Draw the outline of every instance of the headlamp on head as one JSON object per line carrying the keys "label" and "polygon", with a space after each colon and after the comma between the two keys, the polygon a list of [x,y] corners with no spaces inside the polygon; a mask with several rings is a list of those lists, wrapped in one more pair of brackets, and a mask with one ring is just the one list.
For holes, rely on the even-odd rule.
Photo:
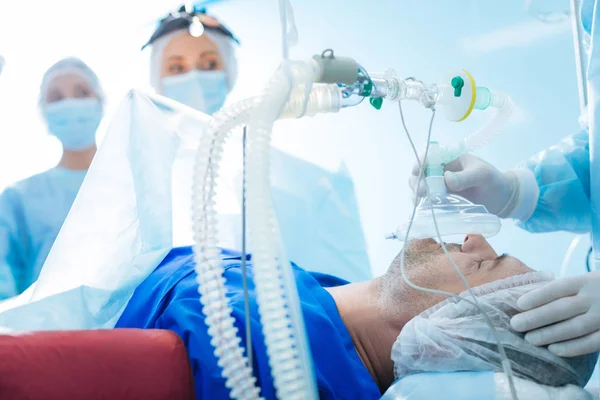
{"label": "headlamp on head", "polygon": [[201,8],[181,6],[176,12],[172,12],[160,21],[157,28],[147,43],[142,48],[142,50],[156,41],[160,38],[170,33],[178,30],[187,29],[191,36],[198,37],[202,35],[206,30],[218,32],[229,38],[238,44],[240,43],[233,33],[215,18],[206,14],[206,8]]}

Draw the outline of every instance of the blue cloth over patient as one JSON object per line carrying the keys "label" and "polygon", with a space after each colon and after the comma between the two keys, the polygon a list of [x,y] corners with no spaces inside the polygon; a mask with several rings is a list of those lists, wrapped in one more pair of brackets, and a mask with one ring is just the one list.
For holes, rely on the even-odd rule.
{"label": "blue cloth over patient", "polygon": [[[229,399],[229,390],[224,387],[225,382],[213,352],[202,312],[194,268],[195,263],[191,247],[173,249],[152,274],[138,287],[117,324],[116,328],[130,328],[167,329],[176,332],[183,340],[188,352],[193,372],[197,399]],[[345,285],[346,281],[329,275],[307,272],[294,265],[293,267],[311,349],[320,399],[379,399],[381,395],[375,382],[357,354],[352,340],[331,296],[324,288]],[[266,399],[276,399],[258,313],[256,294],[251,272],[252,268],[251,256],[248,256],[248,279],[250,299],[252,340],[254,356],[254,373]],[[245,320],[241,262],[241,254],[223,249],[222,256],[225,269],[225,278],[236,327],[245,347]]]}
{"label": "blue cloth over patient", "polygon": [[41,269],[64,222],[85,177],[87,170],[75,171],[57,167],[23,180],[8,188],[0,196],[0,300],[17,295],[26,289],[37,279]]}

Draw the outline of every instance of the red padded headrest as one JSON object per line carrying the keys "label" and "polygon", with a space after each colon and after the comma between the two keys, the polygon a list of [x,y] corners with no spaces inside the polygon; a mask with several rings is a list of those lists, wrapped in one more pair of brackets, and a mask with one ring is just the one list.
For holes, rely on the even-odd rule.
{"label": "red padded headrest", "polygon": [[0,399],[55,400],[104,399],[193,400],[193,379],[185,347],[179,337],[174,332],[157,330],[115,329],[117,330],[40,332],[17,335],[0,335]]}

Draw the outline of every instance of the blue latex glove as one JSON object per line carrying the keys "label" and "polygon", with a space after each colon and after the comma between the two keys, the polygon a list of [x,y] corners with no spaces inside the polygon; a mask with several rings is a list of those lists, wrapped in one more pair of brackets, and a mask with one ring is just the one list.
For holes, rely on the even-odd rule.
{"label": "blue latex glove", "polygon": [[489,371],[485,372],[464,372],[442,373],[424,373],[409,376],[394,383],[386,392],[381,399],[384,400],[419,400],[442,399],[465,400],[495,400],[496,396],[495,393],[494,372]]}

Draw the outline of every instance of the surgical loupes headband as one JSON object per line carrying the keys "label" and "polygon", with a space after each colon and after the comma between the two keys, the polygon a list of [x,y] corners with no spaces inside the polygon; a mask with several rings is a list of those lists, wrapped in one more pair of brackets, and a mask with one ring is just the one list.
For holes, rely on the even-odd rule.
{"label": "surgical loupes headband", "polygon": [[193,5],[190,10],[186,10],[186,6],[182,6],[177,12],[173,12],[161,20],[157,28],[147,43],[143,45],[141,49],[144,50],[147,46],[151,45],[163,36],[175,31],[188,29],[191,35],[196,37],[201,36],[205,29],[221,33],[238,44],[240,43],[237,37],[226,27],[215,18],[206,14],[206,9],[202,8],[198,9]]}

